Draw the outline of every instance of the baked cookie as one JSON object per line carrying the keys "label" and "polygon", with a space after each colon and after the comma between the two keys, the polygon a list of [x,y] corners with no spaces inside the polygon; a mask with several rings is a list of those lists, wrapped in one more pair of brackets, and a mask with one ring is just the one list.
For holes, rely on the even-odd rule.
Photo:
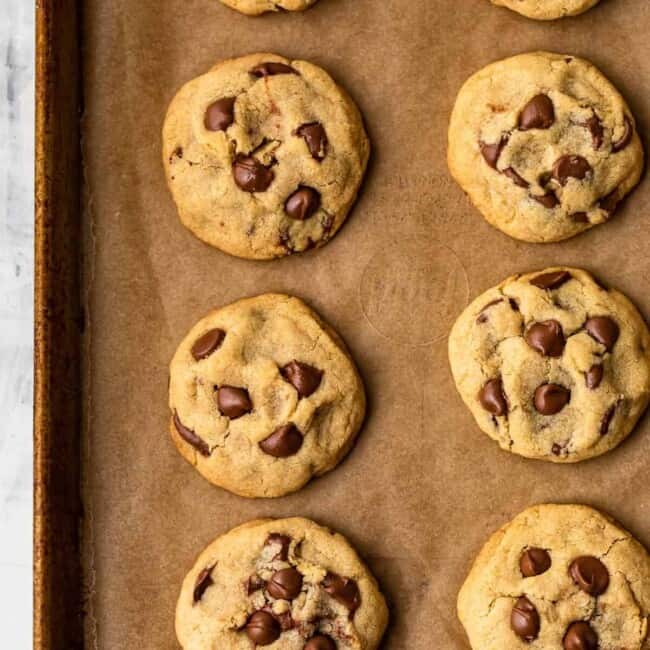
{"label": "baked cookie", "polygon": [[211,312],[194,326],[176,351],[170,367],[171,434],[180,452],[209,481],[239,495],[251,497],[277,497],[299,489],[312,478],[333,469],[349,451],[360,427],[365,413],[365,395],[362,382],[351,358],[339,336],[299,299],[279,294],[266,294],[239,301]]}
{"label": "baked cookie", "polygon": [[523,456],[561,463],[572,463],[602,454],[615,447],[629,434],[648,403],[650,392],[650,334],[641,316],[627,298],[615,290],[604,288],[584,271],[572,268],[556,267],[537,272],[513,276],[476,298],[459,317],[452,330],[449,341],[449,357],[456,386],[479,426],[504,449]]}
{"label": "baked cookie", "polygon": [[182,222],[200,239],[230,254],[251,259],[268,259],[324,245],[342,225],[356,197],[368,160],[369,144],[358,109],[345,92],[319,67],[303,61],[292,61],[273,54],[255,54],[219,63],[209,72],[185,85],[171,102],[163,128],[163,159],[168,182]]}
{"label": "baked cookie", "polygon": [[318,0],[221,0],[222,3],[242,13],[253,16],[259,15],[267,12],[288,11],[301,11],[306,9],[313,5]]}
{"label": "baked cookie", "polygon": [[305,518],[256,520],[238,527],[215,540],[200,556],[184,581],[176,611],[176,633],[183,650],[212,650],[216,648],[249,650],[254,647],[267,646],[271,650],[371,650],[377,647],[387,624],[388,614],[384,599],[373,576],[344,537]]}
{"label": "baked cookie", "polygon": [[541,20],[552,20],[568,16],[574,16],[583,13],[597,4],[600,0],[490,0],[493,4],[506,7],[530,18]]}
{"label": "baked cookie", "polygon": [[576,505],[539,505],[526,510],[492,536],[478,556],[458,596],[458,613],[474,650],[515,650],[519,648],[534,650],[641,650],[646,639],[650,612],[650,557],[642,546],[612,520],[592,508]]}
{"label": "baked cookie", "polygon": [[453,110],[449,131],[448,163],[452,174],[488,222],[512,237],[531,242],[548,242],[566,239],[609,219],[622,199],[639,181],[643,166],[643,151],[632,114],[620,94],[593,65],[573,56],[537,52],[517,56],[491,64],[471,77],[462,87]]}

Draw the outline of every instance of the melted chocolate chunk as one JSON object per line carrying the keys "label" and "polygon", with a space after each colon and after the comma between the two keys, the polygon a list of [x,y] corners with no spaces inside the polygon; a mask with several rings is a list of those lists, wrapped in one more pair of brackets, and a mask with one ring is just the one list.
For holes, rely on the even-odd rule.
{"label": "melted chocolate chunk", "polygon": [[200,454],[206,457],[210,455],[210,450],[208,444],[202,439],[192,430],[183,425],[179,418],[178,414],[174,411],[173,422],[178,434],[189,444],[195,448]]}
{"label": "melted chocolate chunk", "polygon": [[530,284],[539,288],[547,290],[552,290],[560,287],[572,278],[571,274],[567,271],[561,270],[541,274],[536,276],[530,280]]}
{"label": "melted chocolate chunk", "polygon": [[563,646],[564,650],[598,650],[598,637],[596,633],[587,622],[581,621],[575,621],[569,626],[563,640]]}
{"label": "melted chocolate chunk", "polygon": [[592,596],[598,596],[604,593],[607,589],[609,585],[609,572],[603,563],[597,558],[590,556],[584,556],[574,559],[569,568],[569,574],[576,585],[583,591]]}
{"label": "melted chocolate chunk", "polygon": [[519,117],[519,130],[542,129],[547,129],[551,127],[555,120],[554,108],[552,100],[546,94],[538,94],[529,101],[523,109]]}
{"label": "melted chocolate chunk", "polygon": [[621,151],[627,147],[631,141],[634,130],[631,121],[626,115],[624,118],[624,132],[620,139],[616,142],[612,142],[612,153],[617,153]]}
{"label": "melted chocolate chunk", "polygon": [[571,394],[569,390],[559,384],[547,383],[539,386],[536,390],[534,396],[534,405],[537,411],[543,415],[553,415],[559,412],[569,403]]}
{"label": "melted chocolate chunk", "polygon": [[259,610],[250,616],[245,626],[246,633],[250,640],[257,645],[269,645],[277,640],[281,634],[281,626],[277,619],[267,611]]}
{"label": "melted chocolate chunk", "polygon": [[603,378],[604,368],[602,364],[594,364],[585,374],[585,379],[586,385],[589,389],[594,390],[599,386]]}
{"label": "melted chocolate chunk", "polygon": [[210,131],[224,131],[234,122],[234,106],[236,97],[227,97],[218,100],[209,105],[205,113],[204,122],[205,128]]}
{"label": "melted chocolate chunk", "polygon": [[295,69],[288,65],[283,63],[273,61],[275,62],[266,62],[259,64],[250,70],[250,74],[259,78],[273,76],[283,74],[293,74],[297,75],[299,74]]}
{"label": "melted chocolate chunk", "polygon": [[555,161],[552,173],[554,178],[562,185],[566,185],[570,178],[575,178],[579,180],[583,179],[592,171],[592,167],[586,159],[577,155],[564,155]]}
{"label": "melted chocolate chunk", "polygon": [[607,434],[609,430],[609,427],[614,416],[616,409],[616,404],[613,404],[605,413],[601,421],[600,431],[600,435],[603,436]]}
{"label": "melted chocolate chunk", "polygon": [[617,207],[620,202],[622,197],[619,197],[618,188],[617,188],[599,200],[598,205],[601,209],[608,213],[611,216],[615,211]]}
{"label": "melted chocolate chunk", "polygon": [[601,121],[595,113],[582,125],[588,129],[591,134],[593,147],[596,151],[599,149],[603,142],[604,130]]}
{"label": "melted chocolate chunk", "polygon": [[349,578],[340,576],[333,573],[327,573],[322,583],[324,590],[335,600],[343,605],[353,614],[359,606],[361,601],[360,593],[356,582]]}
{"label": "melted chocolate chunk", "polygon": [[493,415],[498,416],[506,415],[508,411],[508,405],[504,392],[501,378],[499,377],[488,381],[482,388],[479,393],[479,400],[484,409]]}
{"label": "melted chocolate chunk", "polygon": [[301,593],[303,578],[299,571],[293,567],[289,567],[275,572],[267,583],[266,588],[268,592],[273,598],[287,600],[293,600]]}
{"label": "melted chocolate chunk", "polygon": [[336,650],[337,646],[333,639],[331,637],[321,634],[317,634],[317,635],[308,640],[306,644],[304,645],[303,650]]}
{"label": "melted chocolate chunk", "polygon": [[220,329],[213,329],[202,335],[193,345],[191,349],[191,353],[196,361],[201,360],[209,356],[214,352],[219,349],[226,335],[224,331]]}
{"label": "melted chocolate chunk", "polygon": [[228,386],[222,386],[217,389],[217,404],[219,411],[222,415],[232,419],[236,419],[252,411],[253,407],[247,390],[243,388]]}
{"label": "melted chocolate chunk", "polygon": [[285,203],[285,211],[288,216],[293,219],[303,221],[315,214],[321,205],[321,201],[320,194],[313,188],[302,186],[292,193],[287,199]]}
{"label": "melted chocolate chunk", "polygon": [[306,398],[313,394],[319,387],[323,376],[323,371],[305,363],[294,360],[280,369],[281,374],[286,381],[293,385],[301,398]]}
{"label": "melted chocolate chunk", "polygon": [[526,596],[521,596],[514,605],[511,614],[511,628],[519,637],[528,642],[532,641],[537,638],[540,628],[540,620],[538,612],[532,602]]}
{"label": "melted chocolate chunk", "polygon": [[300,449],[303,443],[303,436],[294,424],[291,423],[280,427],[269,436],[258,443],[264,453],[277,458],[285,458],[296,454]]}
{"label": "melted chocolate chunk", "polygon": [[214,584],[211,573],[215,566],[211,567],[207,567],[202,570],[197,577],[193,593],[193,602],[196,603],[200,601],[208,587]]}
{"label": "melted chocolate chunk", "polygon": [[525,334],[525,339],[528,345],[542,355],[552,357],[560,357],[564,350],[565,344],[565,340],[561,325],[557,320],[548,320],[541,322],[535,323],[529,327]]}
{"label": "melted chocolate chunk", "polygon": [[479,142],[480,151],[484,159],[489,166],[494,169],[497,169],[497,165],[499,157],[503,149],[506,145],[509,139],[508,135],[503,135],[498,143],[490,144],[482,142]]}
{"label": "melted chocolate chunk", "polygon": [[595,340],[603,345],[609,353],[611,352],[619,336],[620,331],[618,326],[614,320],[608,317],[602,316],[588,318],[584,326],[589,335]]}
{"label": "melted chocolate chunk", "polygon": [[525,550],[520,557],[519,564],[521,572],[524,577],[532,577],[540,575],[546,572],[551,566],[551,558],[548,552],[544,549],[532,547]]}
{"label": "melted chocolate chunk", "polygon": [[530,197],[548,209],[552,209],[556,207],[560,204],[560,202],[555,193],[552,190],[543,195],[537,195],[531,194]]}
{"label": "melted chocolate chunk", "polygon": [[327,153],[328,141],[325,131],[321,123],[316,122],[304,124],[297,129],[295,134],[303,138],[311,155],[315,160],[320,161],[324,159]]}
{"label": "melted chocolate chunk", "polygon": [[523,178],[511,167],[509,167],[502,172],[509,178],[518,186],[524,188],[529,188],[529,183]]}
{"label": "melted chocolate chunk", "polygon": [[246,156],[238,153],[233,163],[233,172],[234,180],[238,187],[244,191],[251,193],[263,192],[267,190],[274,178],[274,172],[252,156]]}

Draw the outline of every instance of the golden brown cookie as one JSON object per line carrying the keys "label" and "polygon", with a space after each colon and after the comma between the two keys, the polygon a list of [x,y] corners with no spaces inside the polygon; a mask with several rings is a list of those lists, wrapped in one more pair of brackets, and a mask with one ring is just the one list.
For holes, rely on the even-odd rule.
{"label": "golden brown cookie", "polygon": [[365,171],[369,153],[369,144],[358,109],[349,97],[323,69],[303,61],[292,61],[273,54],[254,54],[220,63],[207,73],[183,86],[170,105],[163,129],[163,160],[169,185],[182,222],[200,239],[230,254],[251,259],[268,259],[321,246],[329,241],[343,224],[355,199]]}
{"label": "golden brown cookie", "polygon": [[176,629],[178,640],[184,650],[249,650],[254,647],[267,647],[271,650],[374,650],[378,646],[388,620],[387,606],[375,580],[349,543],[341,536],[305,518],[252,521],[236,528],[214,541],[199,557],[184,581],[176,611]]}

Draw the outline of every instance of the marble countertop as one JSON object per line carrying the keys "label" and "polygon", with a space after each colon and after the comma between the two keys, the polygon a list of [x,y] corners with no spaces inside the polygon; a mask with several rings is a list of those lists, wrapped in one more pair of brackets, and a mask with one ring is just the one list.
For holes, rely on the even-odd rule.
{"label": "marble countertop", "polygon": [[0,411],[3,420],[0,429],[0,628],[2,632],[2,647],[12,650],[26,650],[32,647],[32,472],[33,259],[33,233],[34,3],[27,0],[3,0],[0,28]]}

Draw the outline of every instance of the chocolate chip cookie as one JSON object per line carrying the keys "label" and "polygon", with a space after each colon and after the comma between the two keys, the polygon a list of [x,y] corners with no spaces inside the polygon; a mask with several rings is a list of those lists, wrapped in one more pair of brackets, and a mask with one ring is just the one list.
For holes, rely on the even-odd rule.
{"label": "chocolate chip cookie", "polygon": [[301,11],[306,9],[313,5],[318,0],[221,0],[222,3],[242,13],[253,16],[259,15],[267,12],[288,11]]}
{"label": "chocolate chip cookie", "polygon": [[299,299],[280,294],[266,294],[242,300],[211,312],[194,326],[176,351],[170,367],[171,434],[179,451],[209,481],[242,496],[255,497],[276,497],[299,489],[312,478],[333,469],[348,452],[362,423],[365,411],[365,395],[362,381],[340,337]]}
{"label": "chocolate chip cookie", "polygon": [[198,237],[207,243],[235,256],[253,259],[269,259],[327,244],[342,225],[356,197],[368,160],[369,144],[358,109],[348,96],[323,69],[303,61],[292,61],[273,54],[255,54],[220,63],[206,74],[186,84],[178,93],[170,105],[163,129],[163,159],[168,182],[182,222]]}
{"label": "chocolate chip cookie", "polygon": [[212,543],[199,557],[184,581],[176,611],[176,629],[178,640],[184,650],[212,650],[216,648],[248,650],[260,646],[285,650],[372,650],[377,647],[387,624],[388,614],[386,604],[374,578],[345,538],[305,518],[256,520],[235,528]]}
{"label": "chocolate chip cookie", "polygon": [[561,463],[572,463],[602,454],[615,447],[629,434],[648,403],[650,392],[650,334],[640,314],[625,296],[596,282],[587,272],[573,268],[555,267],[542,271],[513,276],[481,295],[468,306],[455,323],[449,339],[449,357],[456,386],[479,426],[504,449],[523,456]]}
{"label": "chocolate chip cookie", "polygon": [[540,505],[526,510],[491,537],[476,560],[458,598],[458,613],[475,650],[557,649],[572,650],[641,650],[647,636],[650,613],[650,556],[636,540],[612,520],[592,508],[576,505]]}
{"label": "chocolate chip cookie", "polygon": [[597,4],[600,0],[490,0],[493,4],[506,7],[530,18],[541,20],[552,20],[568,16],[574,16],[582,13],[586,11]]}
{"label": "chocolate chip cookie", "polygon": [[474,75],[465,83],[457,98],[449,128],[448,164],[452,174],[489,223],[514,238],[531,242],[548,242],[566,239],[610,219],[620,202],[639,181],[643,166],[643,150],[632,113],[614,86],[591,64],[573,56],[537,52],[517,56],[491,64]]}

